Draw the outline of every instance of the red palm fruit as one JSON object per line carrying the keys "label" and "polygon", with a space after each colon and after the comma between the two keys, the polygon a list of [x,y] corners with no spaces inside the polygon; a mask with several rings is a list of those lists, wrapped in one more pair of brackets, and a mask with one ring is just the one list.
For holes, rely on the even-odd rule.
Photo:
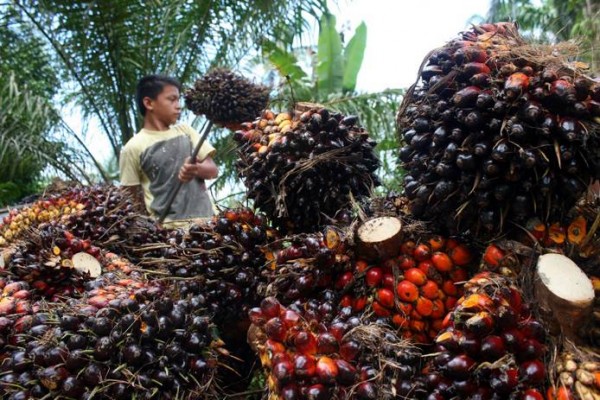
{"label": "red palm fruit", "polygon": [[470,335],[468,336],[462,336],[459,340],[459,345],[463,352],[469,356],[475,359],[479,358],[480,349],[481,345],[481,342],[478,337]]}
{"label": "red palm fruit", "polygon": [[397,303],[397,309],[400,314],[404,316],[409,316],[412,312],[414,307],[411,303],[403,302],[401,301]]}
{"label": "red palm fruit", "polygon": [[514,391],[519,383],[519,373],[517,369],[513,368],[508,368],[508,369],[496,372],[490,380],[490,386],[492,390],[497,392],[500,394],[505,396]]}
{"label": "red palm fruit", "polygon": [[339,303],[341,307],[352,307],[353,302],[354,298],[349,294],[345,294],[347,295],[342,296]]}
{"label": "red palm fruit", "polygon": [[330,333],[325,332],[321,333],[317,336],[317,350],[319,354],[329,354],[337,352],[339,347],[338,342],[334,335]]}
{"label": "red palm fruit", "polygon": [[400,249],[402,254],[412,256],[415,248],[416,244],[413,240],[409,240],[404,242],[401,245],[401,249]]}
{"label": "red palm fruit", "polygon": [[456,296],[458,293],[458,289],[453,280],[445,280],[442,285],[442,289],[445,294],[449,296]]}
{"label": "red palm fruit", "polygon": [[448,312],[448,313],[444,318],[442,322],[442,329],[446,329],[453,325],[453,321],[454,313],[452,312]]}
{"label": "red palm fruit", "polygon": [[491,243],[486,249],[484,253],[483,260],[489,267],[493,267],[493,269],[499,267],[501,261],[505,256],[505,252],[495,245]]}
{"label": "red palm fruit", "polygon": [[266,319],[268,320],[272,318],[279,317],[281,310],[281,306],[279,302],[276,298],[271,296],[265,298],[261,301],[260,308]]}
{"label": "red palm fruit", "polygon": [[428,280],[424,285],[419,288],[420,292],[422,296],[431,300],[434,300],[438,298],[440,294],[439,293],[439,287],[434,281],[430,280]]}
{"label": "red palm fruit", "polygon": [[524,340],[522,350],[518,355],[520,359],[529,360],[533,360],[542,358],[545,349],[543,345],[537,340],[532,338],[528,338]]}
{"label": "red palm fruit", "polygon": [[542,394],[536,389],[528,389],[523,393],[522,398],[522,400],[544,400],[544,398]]}
{"label": "red palm fruit", "polygon": [[350,285],[351,285],[354,279],[354,275],[352,271],[347,271],[339,276],[335,284],[335,288],[339,290],[342,290],[346,288]]}
{"label": "red palm fruit", "polygon": [[[411,319],[409,322],[409,326],[412,331],[416,333],[420,333],[422,334],[427,331],[427,323],[424,321],[415,319]],[[421,341],[421,343],[425,343],[427,341],[426,339]]]}
{"label": "red palm fruit", "polygon": [[360,296],[353,300],[352,307],[353,311],[358,312],[364,310],[367,304],[367,297],[365,296]]}
{"label": "red palm fruit", "polygon": [[322,383],[327,384],[333,384],[338,376],[339,372],[337,365],[334,360],[326,356],[322,356],[324,357],[320,357],[316,365],[316,373]]}
{"label": "red palm fruit", "polygon": [[443,301],[439,299],[435,299],[434,301],[433,299],[433,307],[432,312],[430,316],[433,319],[441,319],[445,316],[446,312],[446,310]]}
{"label": "red palm fruit", "polygon": [[403,254],[405,255],[400,255],[398,258],[398,263],[400,268],[404,270],[411,269],[409,268],[413,268],[416,266],[416,262],[414,258],[410,255],[409,255]]}
{"label": "red palm fruit", "polygon": [[419,291],[417,286],[406,280],[402,280],[404,281],[399,282],[396,288],[397,293],[399,297],[402,301],[409,302],[411,303],[417,300],[419,296]]}
{"label": "red palm fruit", "polygon": [[523,379],[528,383],[535,385],[543,383],[545,376],[545,368],[543,362],[539,360],[532,360],[526,361],[521,364],[521,370]]}
{"label": "red palm fruit", "polygon": [[387,317],[391,316],[392,313],[390,309],[385,307],[380,303],[378,301],[374,301],[372,304],[373,311],[377,316],[382,317]]}
{"label": "red palm fruit", "polygon": [[420,286],[424,285],[427,281],[427,277],[426,275],[421,269],[417,268],[412,268],[405,271],[404,272],[404,279],[409,281],[418,286]]}
{"label": "red palm fruit", "polygon": [[370,287],[378,287],[380,284],[383,278],[383,272],[381,268],[379,267],[372,267],[366,272],[365,277],[365,281],[367,286]]}
{"label": "red palm fruit", "polygon": [[88,299],[88,304],[94,307],[99,308],[103,308],[107,307],[110,299],[105,295],[97,295]]}
{"label": "red palm fruit", "polygon": [[457,243],[455,246],[453,242],[451,248],[447,242],[448,254],[452,260],[455,265],[460,266],[464,266],[468,265],[471,261],[473,256],[471,252],[465,245]]}
{"label": "red palm fruit", "polygon": [[472,370],[475,365],[475,361],[471,358],[465,354],[461,354],[454,357],[450,359],[446,365],[447,376],[452,379],[457,380],[462,380],[467,379],[470,375]]}
{"label": "red palm fruit", "polygon": [[454,268],[449,274],[451,280],[455,282],[456,283],[464,282],[468,280],[468,275],[466,270],[461,268]]}
{"label": "red palm fruit", "polygon": [[347,340],[341,344],[339,352],[342,358],[347,361],[353,361],[358,354],[360,350],[360,346],[356,341],[352,340]]}
{"label": "red palm fruit", "polygon": [[440,251],[444,246],[446,241],[444,237],[440,235],[433,235],[428,241],[428,243],[432,251]]}
{"label": "red palm fruit", "polygon": [[504,88],[507,99],[514,99],[518,97],[526,91],[529,85],[529,77],[525,74],[521,72],[515,72],[508,77],[505,82]]}
{"label": "red palm fruit", "polygon": [[[475,103],[479,94],[481,93],[481,89],[476,86],[468,86],[455,93],[452,98],[452,102],[459,108],[466,108],[475,106]],[[470,76],[480,72],[475,72],[475,70],[472,70]]]}
{"label": "red palm fruit", "polygon": [[409,319],[416,320],[423,320],[424,318],[424,316],[419,313],[416,309],[413,309],[409,316]]}
{"label": "red palm fruit", "polygon": [[296,400],[301,398],[301,396],[299,388],[294,384],[291,384],[287,385],[281,389],[280,394],[282,400]]}
{"label": "red palm fruit", "polygon": [[506,348],[503,340],[500,336],[494,335],[487,335],[481,342],[481,348],[480,352],[481,356],[484,360],[490,361],[494,361],[502,357],[506,354]]}
{"label": "red palm fruit", "polygon": [[510,289],[511,291],[511,295],[509,299],[509,302],[511,306],[517,314],[521,314],[523,310],[523,306],[522,297],[520,293],[516,288],[512,287]]}
{"label": "red palm fruit", "polygon": [[421,316],[426,317],[431,316],[431,315],[433,311],[433,303],[431,300],[424,297],[419,297],[416,302],[415,309]]}
{"label": "red palm fruit", "polygon": [[[444,329],[443,322],[444,324],[444,319],[440,319],[435,319],[430,322],[430,328],[434,331],[436,335],[441,331]],[[434,336],[431,337],[435,337],[435,334]]]}
{"label": "red palm fruit", "polygon": [[377,392],[375,387],[373,383],[368,381],[360,383],[356,390],[356,398],[362,400],[366,400],[377,399]]}
{"label": "red palm fruit", "polygon": [[481,311],[472,316],[465,321],[465,326],[468,331],[480,337],[484,336],[490,333],[494,328],[494,321],[493,317],[489,312],[485,311]]}
{"label": "red palm fruit", "polygon": [[290,362],[291,364],[291,359],[287,352],[278,352],[271,355],[271,363],[274,365],[280,362]]}
{"label": "red palm fruit", "polygon": [[294,367],[294,372],[296,376],[302,379],[308,379],[314,376],[316,372],[316,363],[314,357],[310,355],[300,354],[295,354],[293,359]]}
{"label": "red palm fruit", "polygon": [[324,385],[320,384],[316,384],[309,387],[308,388],[306,392],[306,399],[313,400],[328,400],[330,397],[329,393],[327,389]]}
{"label": "red palm fruit", "polygon": [[30,291],[26,289],[23,289],[16,292],[11,296],[15,298],[16,299],[23,299],[21,300],[30,299],[31,297],[31,293]]}
{"label": "red palm fruit", "polygon": [[431,256],[431,249],[428,244],[422,243],[415,247],[413,254],[414,259],[417,261],[422,261],[430,258]]}
{"label": "red palm fruit", "polygon": [[15,311],[16,304],[14,299],[10,297],[5,297],[1,299],[0,300],[0,315],[6,315],[13,314]]}
{"label": "red palm fruit", "polygon": [[382,286],[386,288],[393,289],[394,287],[394,277],[392,273],[385,273],[383,276],[382,282]]}
{"label": "red palm fruit", "polygon": [[334,322],[334,323],[330,325],[328,331],[335,337],[338,342],[340,342],[342,338],[348,329],[348,325],[346,323],[342,322]]}
{"label": "red palm fruit", "polygon": [[275,363],[272,368],[272,374],[276,379],[279,386],[283,386],[290,382],[293,379],[294,367],[289,360],[286,360]]}
{"label": "red palm fruit", "polygon": [[298,352],[305,354],[315,354],[317,351],[317,340],[313,333],[304,330],[297,332],[294,336],[294,344]]}
{"label": "red palm fruit", "polygon": [[544,325],[538,321],[532,319],[528,319],[520,324],[520,327],[523,332],[525,336],[535,339],[538,341],[543,342],[546,337],[546,331]]}
{"label": "red palm fruit", "polygon": [[440,272],[448,272],[452,270],[454,266],[453,262],[451,258],[448,254],[441,252],[434,252],[432,256],[431,255],[431,260],[435,268]]}
{"label": "red palm fruit", "polygon": [[387,288],[381,288],[377,290],[376,295],[376,300],[383,306],[390,309],[394,307],[394,303],[395,297],[393,291]]}
{"label": "red palm fruit", "polygon": [[29,301],[25,300],[17,300],[15,304],[15,314],[30,314],[32,313],[32,309],[31,304]]}
{"label": "red palm fruit", "polygon": [[6,284],[2,291],[5,296],[11,296],[15,293],[21,290],[27,289],[28,285],[23,282],[13,282]]}
{"label": "red palm fruit", "polygon": [[511,328],[506,330],[502,333],[502,337],[507,348],[512,352],[517,353],[521,351],[523,347],[525,338],[522,332],[516,328]]}
{"label": "red palm fruit", "polygon": [[430,258],[422,261],[418,263],[417,268],[421,270],[429,279],[432,279],[440,276],[433,263]]}
{"label": "red palm fruit", "polygon": [[408,319],[404,316],[399,314],[394,314],[392,318],[392,321],[395,326],[400,327],[407,327],[409,323]]}
{"label": "red palm fruit", "polygon": [[435,343],[438,345],[444,346],[444,348],[451,352],[456,352],[459,348],[458,341],[462,335],[460,332],[446,331],[439,334],[435,339]]}
{"label": "red palm fruit", "polygon": [[384,273],[391,273],[399,268],[399,263],[397,259],[395,258],[389,258],[385,260],[384,260],[381,266]]}
{"label": "red palm fruit", "polygon": [[281,342],[284,342],[287,336],[287,329],[283,322],[280,318],[276,317],[277,318],[272,318],[267,321],[265,325],[265,331],[268,337],[273,340]]}
{"label": "red palm fruit", "polygon": [[364,260],[356,260],[355,263],[354,269],[357,273],[361,273],[367,270],[368,266],[368,263]]}
{"label": "red palm fruit", "polygon": [[471,310],[471,309],[479,311],[480,310],[490,310],[494,308],[494,301],[488,296],[484,294],[472,294],[467,297],[460,303],[460,307],[466,310]]}
{"label": "red palm fruit", "polygon": [[255,307],[250,309],[248,313],[250,320],[253,324],[261,326],[262,325],[266,322],[266,319],[264,315],[259,307]]}
{"label": "red palm fruit", "polygon": [[355,367],[347,361],[340,359],[335,359],[334,361],[338,369],[337,381],[342,385],[347,386],[353,385],[356,381],[357,377],[357,371]]}

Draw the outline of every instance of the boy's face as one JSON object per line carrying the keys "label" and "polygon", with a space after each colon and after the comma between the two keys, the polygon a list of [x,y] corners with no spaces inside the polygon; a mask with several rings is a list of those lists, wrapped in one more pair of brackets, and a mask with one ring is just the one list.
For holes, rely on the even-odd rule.
{"label": "boy's face", "polygon": [[147,111],[152,112],[155,117],[167,125],[173,125],[179,118],[181,113],[180,94],[177,87],[170,85],[166,85],[154,100],[148,97],[144,98]]}

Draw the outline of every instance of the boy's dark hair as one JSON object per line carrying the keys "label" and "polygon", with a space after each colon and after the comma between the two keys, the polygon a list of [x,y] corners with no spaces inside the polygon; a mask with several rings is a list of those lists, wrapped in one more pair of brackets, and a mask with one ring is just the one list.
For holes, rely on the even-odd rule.
{"label": "boy's dark hair", "polygon": [[148,75],[141,78],[138,82],[136,90],[136,101],[139,110],[143,117],[146,115],[146,110],[142,100],[147,97],[154,99],[160,94],[165,86],[169,85],[177,87],[181,93],[182,88],[181,83],[175,78],[164,75],[158,75]]}

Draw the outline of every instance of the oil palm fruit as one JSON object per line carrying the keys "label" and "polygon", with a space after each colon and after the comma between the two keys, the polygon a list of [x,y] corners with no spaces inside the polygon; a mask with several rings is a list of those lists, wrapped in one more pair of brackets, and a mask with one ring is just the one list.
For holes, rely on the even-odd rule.
{"label": "oil palm fruit", "polygon": [[444,330],[435,339],[435,355],[424,369],[428,392],[439,399],[462,398],[501,399],[526,398],[541,398],[546,380],[546,366],[544,362],[546,351],[546,330],[532,315],[519,290],[511,279],[489,272],[483,272],[475,276],[465,284],[465,292],[454,310],[446,316],[443,326]]}
{"label": "oil palm fruit", "polygon": [[530,217],[536,216],[544,223],[559,221],[583,194],[591,180],[600,177],[598,137],[600,111],[594,98],[598,84],[586,77],[580,63],[569,63],[569,46],[531,47],[517,32],[516,24],[500,23],[477,26],[429,54],[417,83],[404,98],[397,119],[401,141],[405,144],[400,151],[400,159],[407,172],[404,181],[404,194],[410,199],[410,210],[415,217],[431,221],[452,232],[470,233],[481,238],[485,235],[492,237],[509,229],[515,223],[523,225]]}
{"label": "oil palm fruit", "polygon": [[269,399],[326,399],[330,398],[373,399],[412,398],[421,389],[413,380],[419,369],[420,355],[417,349],[397,336],[394,331],[382,325],[366,324],[349,307],[341,308],[334,292],[326,291],[305,303],[296,302],[285,308],[275,297],[267,297],[250,314],[253,324],[249,338],[258,352],[261,362],[267,373],[267,383],[269,391]]}
{"label": "oil palm fruit", "polygon": [[267,214],[277,228],[283,233],[298,233],[318,231],[336,218],[343,221],[351,208],[351,199],[360,199],[369,195],[372,188],[380,184],[374,172],[380,165],[374,151],[375,143],[358,123],[357,117],[344,115],[321,108],[312,108],[296,117],[284,112],[275,115],[272,111],[266,111],[254,122],[242,124],[242,130],[236,132],[234,138],[239,144],[239,157],[236,167],[248,190],[248,197],[252,199],[256,207]]}
{"label": "oil palm fruit", "polygon": [[[25,393],[27,398],[84,398],[117,399],[146,398],[167,399],[179,396],[204,398],[214,394],[214,387],[210,386],[220,358],[227,354],[222,348],[223,343],[216,335],[214,326],[202,310],[193,306],[194,298],[177,298],[150,283],[128,278],[126,283],[115,276],[107,276],[88,284],[88,297],[61,304],[47,303],[18,328],[13,327],[10,352],[0,365],[2,380],[0,390],[5,398],[17,398]],[[108,301],[99,301],[100,296]]]}
{"label": "oil palm fruit", "polygon": [[289,236],[272,244],[265,254],[269,262],[268,268],[262,269],[262,274],[267,284],[265,295],[277,297],[284,305],[299,299],[309,299],[323,290],[334,288],[343,290],[348,282],[342,284],[341,277],[346,273],[352,274],[351,268],[349,247],[341,231],[333,227],[326,227],[323,232]]}
{"label": "oil palm fruit", "polygon": [[204,115],[211,121],[222,124],[237,123],[255,120],[266,107],[269,99],[269,88],[255,83],[236,73],[226,68],[215,68],[196,81],[193,86],[185,91],[184,95],[186,107],[198,115]]}
{"label": "oil palm fruit", "polygon": [[442,328],[442,322],[447,313],[453,309],[457,301],[462,295],[462,283],[468,279],[473,259],[473,253],[467,246],[454,239],[450,239],[437,235],[418,235],[417,241],[408,237],[401,243],[400,255],[382,260],[377,263],[369,263],[359,258],[355,262],[354,276],[357,282],[351,292],[342,298],[342,304],[351,305],[355,311],[372,312],[381,323],[387,323],[397,328],[403,338],[410,339],[417,343],[430,343],[437,335]]}

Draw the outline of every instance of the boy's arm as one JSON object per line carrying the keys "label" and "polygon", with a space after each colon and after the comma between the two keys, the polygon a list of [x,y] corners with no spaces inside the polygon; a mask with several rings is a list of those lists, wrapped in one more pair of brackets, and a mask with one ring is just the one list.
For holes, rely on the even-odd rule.
{"label": "boy's arm", "polygon": [[119,162],[121,187],[124,193],[129,196],[133,203],[134,209],[137,213],[144,215],[148,215],[145,204],[143,189],[141,185],[141,172],[139,164],[139,156],[135,148],[126,145],[121,152]]}

